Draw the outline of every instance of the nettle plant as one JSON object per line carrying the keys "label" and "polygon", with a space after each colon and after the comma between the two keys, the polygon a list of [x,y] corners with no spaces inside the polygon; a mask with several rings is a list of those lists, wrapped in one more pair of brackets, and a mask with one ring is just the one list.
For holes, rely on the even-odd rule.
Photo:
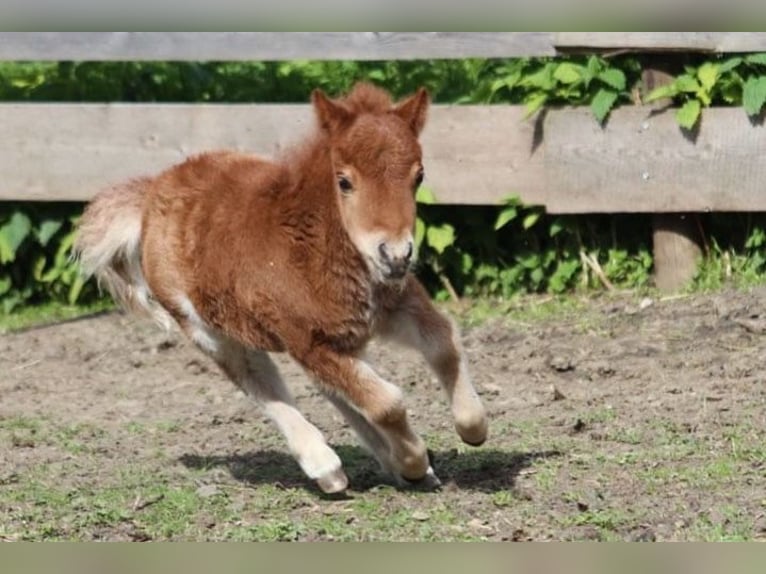
{"label": "nettle plant", "polygon": [[672,83],[658,87],[647,95],[646,101],[651,102],[666,98],[670,98],[680,105],[676,113],[676,118],[680,126],[690,131],[698,125],[703,108],[716,104],[742,106],[747,115],[754,118],[760,115],[766,102],[766,53],[745,55],[705,61],[696,66],[688,65],[684,67],[684,72],[675,77]]}
{"label": "nettle plant", "polygon": [[589,105],[597,121],[603,122],[613,108],[621,102],[630,102],[630,89],[640,77],[640,65],[636,59],[626,58],[612,61],[596,56],[586,58],[558,59],[526,59],[510,61],[498,68],[497,73],[500,77],[493,81],[491,91],[493,99],[502,99],[521,102],[526,105],[527,118],[547,105]]}
{"label": "nettle plant", "polygon": [[79,215],[71,213],[71,208],[45,205],[29,206],[0,205],[0,312],[7,313],[24,304],[49,300],[60,300],[73,304],[79,300],[85,288],[92,297],[93,289],[86,289],[86,284],[70,256],[74,235],[74,226]]}

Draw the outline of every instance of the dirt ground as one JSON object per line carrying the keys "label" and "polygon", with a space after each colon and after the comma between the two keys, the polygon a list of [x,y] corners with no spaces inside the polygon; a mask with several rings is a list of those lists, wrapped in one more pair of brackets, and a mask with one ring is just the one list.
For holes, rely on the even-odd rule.
{"label": "dirt ground", "polygon": [[562,302],[529,299],[501,315],[464,323],[463,338],[473,378],[491,414],[491,439],[478,449],[462,445],[452,429],[444,396],[420,358],[411,352],[374,345],[372,356],[381,373],[404,388],[415,427],[426,437],[443,488],[436,492],[401,491],[387,480],[341,420],[290,361],[278,360],[303,412],[324,432],[343,460],[352,485],[345,497],[325,497],[303,477],[275,430],[255,406],[186,341],[145,321],[117,313],[0,336],[0,535],[1,539],[196,540],[754,540],[766,538],[766,289],[660,299],[620,296]]}

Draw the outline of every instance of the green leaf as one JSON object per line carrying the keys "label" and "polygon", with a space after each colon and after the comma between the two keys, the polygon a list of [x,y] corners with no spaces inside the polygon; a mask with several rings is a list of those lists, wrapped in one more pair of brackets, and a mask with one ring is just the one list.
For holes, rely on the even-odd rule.
{"label": "green leaf", "polygon": [[766,65],[766,53],[759,53],[757,54],[752,54],[745,57],[745,61],[750,64]]}
{"label": "green leaf", "polygon": [[701,65],[697,72],[697,76],[704,90],[709,93],[717,81],[719,74],[719,67],[716,63],[707,62]]}
{"label": "green leaf", "polygon": [[560,233],[564,228],[563,223],[559,220],[554,220],[551,224],[549,231],[549,236],[554,237]]}
{"label": "green leaf", "polygon": [[490,90],[492,94],[503,88],[512,89],[518,84],[522,77],[522,76],[520,71],[516,71],[502,78],[495,80],[492,84]]}
{"label": "green leaf", "polygon": [[429,187],[420,186],[416,192],[416,202],[422,204],[436,204],[437,202],[436,197]]}
{"label": "green leaf", "polygon": [[0,277],[0,296],[4,295],[11,289],[12,283],[11,278],[7,276],[2,276],[4,277]]}
{"label": "green leaf", "polygon": [[373,69],[367,73],[367,78],[371,80],[385,81],[386,76],[383,70],[379,69]]}
{"label": "green leaf", "polygon": [[43,283],[51,283],[59,279],[64,269],[60,266],[55,266],[41,276],[39,281]]}
{"label": "green leaf", "polygon": [[600,89],[594,97],[591,103],[591,109],[594,115],[599,122],[603,122],[609,112],[613,107],[618,97],[618,93],[608,89]]}
{"label": "green leaf", "polygon": [[645,102],[650,103],[657,100],[667,98],[672,98],[678,95],[678,90],[675,84],[669,84],[660,86],[652,90],[645,98]]}
{"label": "green leaf", "polygon": [[496,231],[500,229],[506,225],[511,221],[517,217],[518,213],[517,209],[513,206],[509,206],[504,208],[499,214],[495,222],[494,228]]}
{"label": "green leaf", "polygon": [[721,98],[726,102],[730,104],[741,104],[742,100],[742,92],[744,83],[737,73],[729,76],[725,76],[718,81],[717,88]]}
{"label": "green leaf", "polygon": [[68,301],[70,305],[74,305],[77,301],[84,286],[85,282],[83,276],[78,274],[75,278],[69,290],[68,297]]}
{"label": "green leaf", "polygon": [[728,72],[732,70],[741,64],[743,60],[741,57],[733,57],[721,62],[719,70],[719,74],[723,74]]}
{"label": "green leaf", "polygon": [[539,220],[541,213],[539,212],[531,212],[524,217],[522,224],[523,229],[526,230],[530,229]]}
{"label": "green leaf", "polygon": [[677,77],[674,84],[679,92],[683,92],[694,93],[700,89],[700,85],[697,79],[693,76],[689,74],[684,74]]}
{"label": "green leaf", "polygon": [[589,56],[587,63],[587,68],[588,74],[592,77],[596,76],[603,68],[603,62],[599,57],[595,56]]}
{"label": "green leaf", "polygon": [[44,220],[37,231],[37,239],[41,246],[45,247],[50,240],[63,225],[63,221],[51,220]]}
{"label": "green leaf", "polygon": [[544,93],[536,93],[529,97],[528,97],[525,103],[526,108],[526,112],[524,118],[526,119],[530,117],[536,113],[545,103],[547,101],[548,95]]}
{"label": "green leaf", "polygon": [[463,273],[469,273],[473,268],[474,263],[473,259],[469,253],[462,253],[461,269]]}
{"label": "green leaf", "polygon": [[443,224],[438,226],[430,226],[426,231],[426,238],[428,245],[434,249],[437,253],[441,254],[450,246],[455,242],[455,231],[453,226],[449,224]]}
{"label": "green leaf", "polygon": [[619,91],[625,90],[626,84],[626,79],[625,75],[620,69],[611,68],[604,71],[597,76],[599,80],[613,88]]}
{"label": "green leaf", "polygon": [[549,62],[538,71],[526,76],[520,81],[520,85],[528,87],[538,88],[544,91],[548,91],[554,89],[556,83],[553,77],[553,69],[559,65]]}
{"label": "green leaf", "polygon": [[42,273],[44,269],[47,262],[45,255],[39,255],[33,266],[33,276],[36,281],[41,282],[42,280]]}
{"label": "green leaf", "polygon": [[742,102],[744,109],[749,116],[754,116],[759,114],[766,100],[766,76],[759,77],[751,76],[746,80],[743,90]]}
{"label": "green leaf", "polygon": [[696,123],[701,113],[701,105],[700,100],[692,99],[686,102],[681,108],[679,108],[676,114],[676,118],[679,124],[684,128],[688,130],[692,129]]}
{"label": "green leaf", "polygon": [[558,65],[553,73],[553,77],[560,82],[566,84],[573,84],[582,80],[584,70],[581,66],[567,62],[565,62]]}
{"label": "green leaf", "polygon": [[29,217],[23,213],[16,211],[5,224],[0,227],[0,263],[8,263],[15,260],[17,251],[19,247],[31,232],[32,227]]}
{"label": "green leaf", "polygon": [[11,295],[7,295],[2,298],[2,305],[4,313],[9,314],[16,307],[23,302],[23,298],[18,294],[15,293]]}

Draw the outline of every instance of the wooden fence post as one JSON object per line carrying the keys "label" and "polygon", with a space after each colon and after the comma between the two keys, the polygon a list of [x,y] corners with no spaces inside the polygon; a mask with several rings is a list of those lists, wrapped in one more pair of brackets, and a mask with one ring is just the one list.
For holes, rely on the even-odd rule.
{"label": "wooden fence post", "polygon": [[[702,253],[701,242],[696,213],[662,213],[652,216],[653,236],[654,284],[660,291],[673,292],[685,287],[694,277]],[[671,82],[674,76],[657,69],[648,69],[643,72],[642,79],[645,94],[657,87]],[[667,99],[657,101],[656,107],[665,107],[671,104]]]}

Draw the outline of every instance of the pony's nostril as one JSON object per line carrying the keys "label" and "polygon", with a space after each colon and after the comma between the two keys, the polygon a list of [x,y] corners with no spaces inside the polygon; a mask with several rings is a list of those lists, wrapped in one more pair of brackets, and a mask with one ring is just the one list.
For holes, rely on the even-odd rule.
{"label": "pony's nostril", "polygon": [[381,257],[384,262],[386,262],[390,261],[390,257],[385,242],[381,242],[378,247],[378,250]]}
{"label": "pony's nostril", "polygon": [[404,257],[404,261],[409,262],[412,257],[413,253],[413,244],[410,240],[410,242],[408,242],[408,246],[407,251]]}

